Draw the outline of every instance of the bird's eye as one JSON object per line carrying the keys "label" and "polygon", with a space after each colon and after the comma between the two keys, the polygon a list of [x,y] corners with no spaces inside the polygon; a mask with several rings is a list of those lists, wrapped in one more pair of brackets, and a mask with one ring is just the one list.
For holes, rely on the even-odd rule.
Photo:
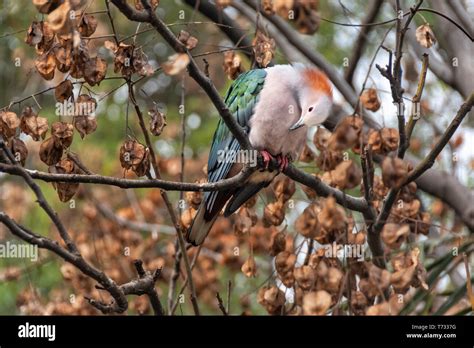
{"label": "bird's eye", "polygon": [[308,112],[312,112],[313,111],[313,107],[310,107],[308,110]]}

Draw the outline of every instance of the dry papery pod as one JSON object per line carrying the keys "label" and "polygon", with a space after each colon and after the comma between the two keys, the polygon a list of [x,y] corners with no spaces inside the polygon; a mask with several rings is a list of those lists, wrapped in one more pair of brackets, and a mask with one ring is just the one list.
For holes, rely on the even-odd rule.
{"label": "dry papery pod", "polygon": [[304,295],[303,300],[303,311],[305,315],[325,315],[332,303],[332,297],[327,291],[323,290],[318,291],[310,292]]}
{"label": "dry papery pod", "polygon": [[272,235],[272,239],[269,253],[271,256],[275,256],[286,249],[286,236],[284,232],[277,232]]}
{"label": "dry papery pod", "polygon": [[399,142],[399,133],[397,129],[393,128],[383,128],[380,130],[370,130],[368,137],[368,145],[371,146],[373,153],[385,155],[397,149]]}
{"label": "dry papery pod", "polygon": [[257,273],[257,267],[253,253],[251,253],[247,260],[244,263],[241,268],[242,273],[248,278],[255,277]]}
{"label": "dry papery pod", "polygon": [[360,141],[361,131],[362,133],[363,122],[362,118],[358,116],[348,116],[339,123],[330,137],[328,141],[328,146],[330,150],[335,151],[340,151],[345,150],[354,146]]}
{"label": "dry papery pod", "polygon": [[9,111],[5,111],[1,110],[0,113],[0,134],[6,138],[8,139],[16,135],[18,129],[20,125],[20,120],[16,114],[16,113]]}
{"label": "dry papery pod", "polygon": [[127,139],[122,145],[120,149],[120,160],[122,168],[127,170],[131,169],[138,176],[142,176],[149,172],[150,168],[150,153],[149,149],[145,146],[139,143],[133,139]]}
{"label": "dry papery pod", "polygon": [[417,288],[421,286],[423,289],[428,290],[428,286],[425,281],[427,273],[423,265],[419,260],[420,251],[417,247],[405,253],[400,253],[391,259],[391,263],[395,273],[391,273],[390,284],[392,285],[395,292],[403,294],[407,292],[411,286]]}
{"label": "dry papery pod", "polygon": [[[79,187],[79,183],[57,182],[59,183],[53,183],[53,186],[57,192],[60,200],[63,202],[67,202],[74,196],[77,191]],[[55,165],[49,167],[48,171],[53,174],[73,174],[82,173],[76,167],[75,163],[71,160],[68,159],[64,159]]]}
{"label": "dry papery pod", "polygon": [[181,43],[185,45],[188,50],[191,50],[196,47],[198,43],[198,39],[190,34],[190,33],[182,29],[178,35],[178,39]]}
{"label": "dry papery pod", "polygon": [[126,77],[130,77],[133,73],[137,73],[142,76],[150,76],[154,71],[150,64],[148,64],[148,59],[141,49],[136,47],[133,45],[129,45],[122,42],[117,46],[113,41],[106,41],[103,45],[114,53],[114,72]]}
{"label": "dry papery pod", "polygon": [[197,210],[192,207],[190,207],[188,208],[183,210],[183,211],[180,217],[182,227],[187,229],[191,226],[195,216],[197,212]]}
{"label": "dry papery pod", "polygon": [[74,128],[72,124],[64,122],[59,122],[59,121],[52,124],[51,129],[51,134],[56,146],[56,147],[66,149],[72,144],[74,132]]}
{"label": "dry papery pod", "polygon": [[97,19],[92,15],[85,15],[81,16],[78,28],[79,33],[84,37],[90,37],[96,30],[98,23]]}
{"label": "dry papery pod", "polygon": [[56,143],[52,137],[49,137],[42,142],[40,146],[39,154],[41,161],[50,166],[56,164],[61,160],[63,153],[63,148],[56,145]]}
{"label": "dry papery pod", "polygon": [[25,166],[26,159],[28,155],[28,150],[25,143],[20,139],[18,138],[13,138],[9,140],[8,146],[16,162],[20,162],[22,166]]}
{"label": "dry papery pod", "polygon": [[65,80],[59,84],[55,87],[55,97],[57,101],[62,103],[63,102],[69,99],[73,94],[73,85],[71,81],[72,80]]}
{"label": "dry papery pod", "polygon": [[409,163],[408,163],[397,157],[386,157],[382,163],[382,177],[384,185],[388,187],[399,187],[403,183],[407,176],[409,169]]}
{"label": "dry papery pod", "polygon": [[185,193],[185,197],[186,201],[188,204],[189,205],[195,209],[198,209],[203,197],[203,193],[198,191],[191,191]]}
{"label": "dry papery pod", "polygon": [[148,113],[150,117],[150,131],[153,135],[158,136],[161,134],[165,126],[167,125],[166,120],[166,116],[165,114],[161,112],[155,107],[155,108],[149,110]]}
{"label": "dry papery pod", "polygon": [[316,203],[312,203],[307,207],[306,207],[302,214],[298,217],[295,223],[295,227],[296,231],[302,235],[307,238],[315,238],[319,233],[320,226],[319,224],[318,215],[322,208]]}
{"label": "dry papery pod", "polygon": [[348,160],[342,162],[337,165],[335,169],[324,173],[322,177],[323,182],[338,188],[342,190],[347,189],[351,189],[355,187],[360,185],[362,177],[362,171],[352,160]]}
{"label": "dry papery pod", "polygon": [[317,12],[318,6],[318,0],[310,0],[308,1],[296,1],[294,5],[294,9],[296,26],[299,32],[303,34],[310,35],[316,33],[319,28],[320,20]]}
{"label": "dry papery pod", "polygon": [[278,274],[284,274],[293,271],[296,261],[296,255],[287,251],[281,251],[275,258],[275,267]]}
{"label": "dry papery pod", "polygon": [[263,68],[267,67],[273,58],[275,53],[275,39],[271,38],[261,31],[257,29],[256,35],[252,43],[255,59],[258,65]]}
{"label": "dry papery pod", "polygon": [[273,183],[273,189],[277,200],[279,201],[286,202],[292,197],[296,190],[295,182],[286,176],[282,175],[279,175]]}
{"label": "dry papery pod", "polygon": [[[143,4],[142,4],[141,0],[134,0],[134,5],[136,9],[136,10],[140,11],[144,10]],[[150,0],[149,3],[153,12],[157,8],[160,2],[160,0]]]}
{"label": "dry papery pod", "polygon": [[281,312],[281,310],[285,303],[285,295],[282,290],[279,289],[274,285],[270,286],[265,286],[260,288],[258,293],[257,298],[258,303],[262,305],[270,314],[277,314]]}
{"label": "dry papery pod", "polygon": [[225,52],[224,53],[224,64],[223,62],[224,71],[229,79],[231,80],[235,80],[244,70],[242,66],[242,64],[240,56],[233,51],[227,51]]}
{"label": "dry papery pod", "polygon": [[277,202],[272,202],[265,206],[263,218],[263,222],[265,227],[274,226],[279,226],[284,221],[285,217],[285,203],[280,200],[275,201]]}
{"label": "dry papery pod", "polygon": [[367,109],[374,112],[378,110],[379,109],[381,104],[378,98],[376,89],[371,88],[363,91],[362,96],[361,94],[360,100],[363,106]]}
{"label": "dry papery pod", "polygon": [[45,52],[40,56],[36,58],[35,63],[36,68],[40,75],[46,80],[52,80],[54,77],[56,65],[56,61],[53,53],[49,52]]}

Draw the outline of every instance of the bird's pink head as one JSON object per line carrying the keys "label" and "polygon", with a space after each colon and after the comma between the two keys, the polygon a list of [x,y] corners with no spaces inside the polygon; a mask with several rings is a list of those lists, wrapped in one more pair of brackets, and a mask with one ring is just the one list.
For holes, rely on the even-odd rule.
{"label": "bird's pink head", "polygon": [[318,69],[304,66],[297,66],[296,69],[300,76],[301,85],[299,92],[299,99],[302,110],[302,113],[299,120],[289,129],[292,130],[299,128],[305,125],[309,127],[321,124],[328,118],[332,103],[332,87],[326,75]]}

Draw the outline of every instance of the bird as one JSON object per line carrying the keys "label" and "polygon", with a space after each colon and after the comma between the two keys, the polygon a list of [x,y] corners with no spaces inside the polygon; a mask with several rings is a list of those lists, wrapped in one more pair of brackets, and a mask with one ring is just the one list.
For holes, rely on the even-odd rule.
{"label": "bird", "polygon": [[[264,169],[253,172],[243,185],[220,191],[206,191],[193,221],[186,233],[186,241],[195,246],[202,244],[225,205],[224,216],[228,217],[235,212],[248,200],[269,184],[281,172],[285,170],[289,163],[297,159],[304,147],[308,128],[322,124],[328,118],[333,101],[331,84],[325,74],[317,68],[299,63],[276,65],[270,67],[250,70],[239,75],[229,88],[223,101],[239,125],[244,129],[253,148],[262,155]],[[239,143],[221,118],[215,131],[208,159],[208,182],[214,182],[237,175],[244,165],[230,159],[221,153],[236,154],[241,149]],[[278,164],[278,168],[274,170],[269,169],[269,164],[274,158]]]}

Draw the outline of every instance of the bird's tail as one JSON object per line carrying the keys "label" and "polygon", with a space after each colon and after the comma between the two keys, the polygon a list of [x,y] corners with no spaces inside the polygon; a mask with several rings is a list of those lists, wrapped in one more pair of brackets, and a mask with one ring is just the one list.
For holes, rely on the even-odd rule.
{"label": "bird's tail", "polygon": [[206,210],[205,208],[205,204],[201,204],[195,217],[192,224],[188,230],[186,234],[186,241],[196,246],[197,246],[203,243],[210,230],[213,225],[219,214],[215,214],[209,221],[205,219],[205,214]]}

